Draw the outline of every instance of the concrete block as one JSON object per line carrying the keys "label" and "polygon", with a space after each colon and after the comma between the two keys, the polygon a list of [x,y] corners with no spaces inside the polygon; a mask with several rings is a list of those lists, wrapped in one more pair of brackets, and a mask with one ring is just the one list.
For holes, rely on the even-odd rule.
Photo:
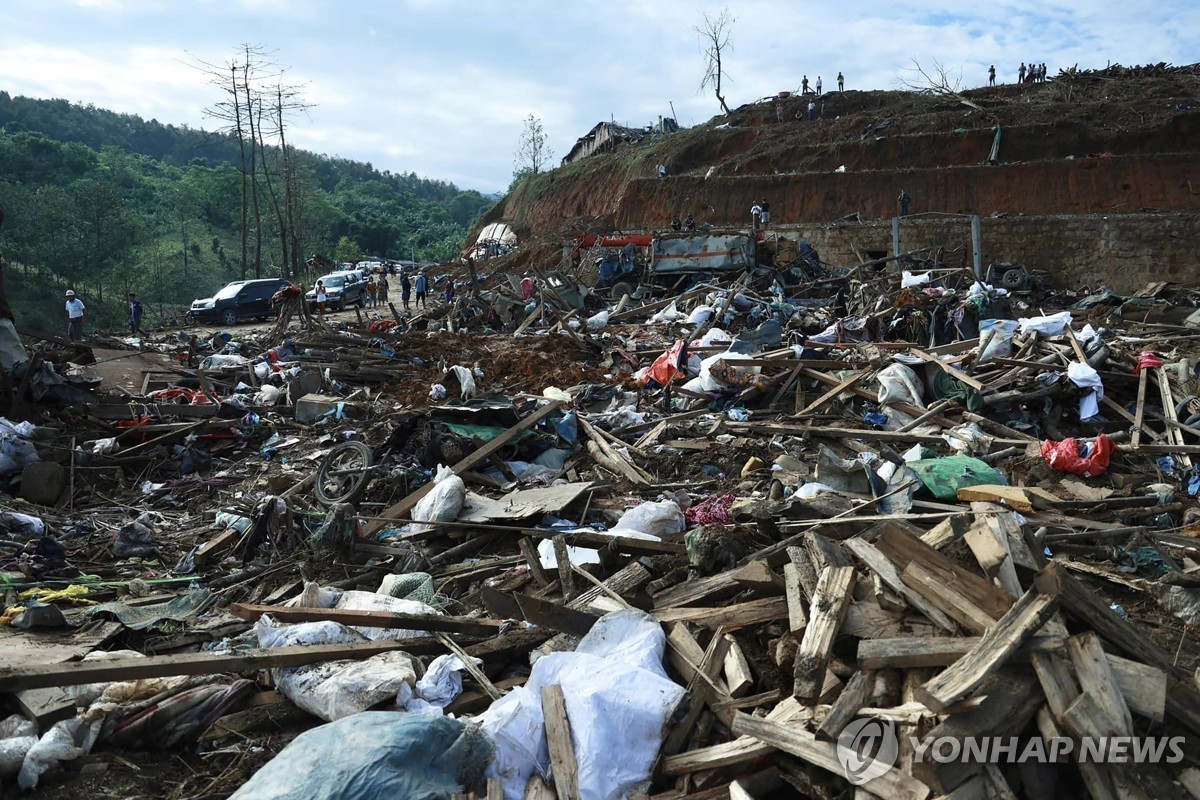
{"label": "concrete block", "polygon": [[319,393],[323,382],[322,376],[317,372],[303,372],[290,379],[287,384],[287,401],[294,406],[298,399],[310,394]]}
{"label": "concrete block", "polygon": [[53,505],[68,486],[68,472],[60,465],[54,462],[40,461],[26,465],[23,469],[21,477],[20,496],[27,501],[42,505]]}
{"label": "concrete block", "polygon": [[346,416],[353,419],[361,418],[363,414],[361,406],[351,402],[346,402],[337,397],[314,394],[306,394],[294,403],[294,417],[297,423],[306,424],[314,422],[327,412],[340,406]]}

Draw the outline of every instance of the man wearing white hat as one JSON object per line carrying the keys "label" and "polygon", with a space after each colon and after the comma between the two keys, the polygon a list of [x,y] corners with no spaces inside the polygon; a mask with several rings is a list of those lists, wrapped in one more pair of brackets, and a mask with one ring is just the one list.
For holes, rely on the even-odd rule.
{"label": "man wearing white hat", "polygon": [[83,327],[85,311],[85,304],[76,297],[73,290],[67,290],[65,308],[68,316],[69,338],[73,341],[81,341],[83,337]]}

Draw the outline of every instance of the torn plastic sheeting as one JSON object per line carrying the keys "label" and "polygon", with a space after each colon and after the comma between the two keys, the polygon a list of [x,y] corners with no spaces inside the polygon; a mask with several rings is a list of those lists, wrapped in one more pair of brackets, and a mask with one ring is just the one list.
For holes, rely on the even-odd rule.
{"label": "torn plastic sheeting", "polygon": [[1103,475],[1107,471],[1112,453],[1115,449],[1115,443],[1101,432],[1092,443],[1082,443],[1071,437],[1058,442],[1050,440],[1042,441],[1041,454],[1050,466],[1057,471],[1088,477]]}
{"label": "torn plastic sheeting", "polygon": [[88,754],[94,745],[100,729],[100,723],[87,724],[79,717],[55,723],[25,754],[18,776],[18,785],[23,789],[28,790],[36,787],[41,776],[50,769],[63,762],[77,759]]}
{"label": "torn plastic sheeting", "polygon": [[644,380],[652,380],[661,385],[668,385],[671,381],[688,377],[679,367],[680,357],[684,344],[684,340],[677,340],[668,350],[658,356],[645,373]]}
{"label": "torn plastic sheeting", "polygon": [[921,274],[915,274],[906,270],[901,274],[901,288],[908,288],[925,285],[931,282],[932,278],[932,272],[928,272]]}
{"label": "torn plastic sheeting", "polygon": [[[616,528],[606,531],[597,531],[591,528],[577,528],[569,531],[563,531],[564,534],[577,533],[585,533],[597,535],[645,540],[650,541],[661,541],[660,537],[635,530]],[[577,547],[568,545],[566,549],[571,563],[577,566],[592,563],[600,563],[599,553],[595,548]],[[551,569],[556,569],[558,564],[552,540],[544,539],[538,545],[539,560],[544,568]]]}
{"label": "torn plastic sheeting", "polygon": [[1086,390],[1080,398],[1079,412],[1081,421],[1087,421],[1099,415],[1099,401],[1104,398],[1104,385],[1097,371],[1088,364],[1079,362],[1073,362],[1068,365],[1067,373],[1070,380],[1077,386]]}
{"label": "torn plastic sheeting", "polygon": [[659,623],[640,611],[619,611],[603,616],[581,640],[574,653],[558,652],[541,657],[534,665],[528,682],[492,704],[478,719],[484,731],[496,741],[496,756],[487,774],[502,781],[507,800],[522,800],[529,779],[535,771],[546,777],[550,767],[540,693],[542,686],[558,684],[563,691],[578,769],[580,797],[584,800],[604,800],[627,796],[648,781],[668,722],[685,690],[668,679],[661,663],[667,641]]}
{"label": "torn plastic sheeting", "polygon": [[405,798],[411,800],[439,800],[463,793],[479,782],[493,755],[494,745],[474,727],[446,717],[397,714],[392,712],[372,711],[303,732],[233,794],[230,800],[375,800],[379,798]]}
{"label": "torn plastic sheeting", "polygon": [[[417,600],[399,598],[372,592],[352,590],[343,593],[334,606],[339,610],[362,611],[382,611],[392,613],[431,615],[441,615],[438,609]],[[426,633],[419,630],[409,630],[363,626],[352,626],[353,630],[372,640],[396,640],[416,637]]]}
{"label": "torn plastic sheeting", "polygon": [[39,461],[39,456],[35,447],[29,438],[35,430],[35,426],[29,422],[14,423],[0,416],[0,475],[21,471],[27,464]]}
{"label": "torn plastic sheeting", "polygon": [[908,465],[936,498],[949,500],[957,498],[958,489],[980,485],[1008,485],[1008,480],[1004,474],[985,462],[971,456],[950,456],[948,457],[911,461]]}
{"label": "torn plastic sheeting", "polygon": [[38,740],[36,724],[15,713],[0,722],[0,779],[7,779],[17,775],[27,753]]}

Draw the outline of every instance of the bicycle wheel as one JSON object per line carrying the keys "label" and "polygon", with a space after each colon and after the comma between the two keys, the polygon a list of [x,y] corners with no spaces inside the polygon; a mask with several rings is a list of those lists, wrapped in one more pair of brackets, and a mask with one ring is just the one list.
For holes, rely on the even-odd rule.
{"label": "bicycle wheel", "polygon": [[327,506],[339,503],[352,502],[364,488],[368,481],[372,458],[371,449],[361,442],[349,441],[334,447],[320,464],[314,484],[314,495],[318,501]]}

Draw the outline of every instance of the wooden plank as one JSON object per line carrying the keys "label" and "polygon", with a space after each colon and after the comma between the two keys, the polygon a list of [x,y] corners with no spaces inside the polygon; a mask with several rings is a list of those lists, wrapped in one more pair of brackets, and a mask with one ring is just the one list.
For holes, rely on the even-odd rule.
{"label": "wooden plank", "polygon": [[986,393],[986,387],[981,382],[961,371],[953,369],[950,365],[940,359],[936,356],[917,348],[909,348],[908,352],[913,355],[937,366],[942,372],[974,389],[978,393]]}
{"label": "wooden plank", "polygon": [[868,670],[859,670],[854,673],[831,708],[829,714],[816,732],[817,738],[835,742],[839,735],[871,697],[875,687],[875,672]]}
{"label": "wooden plank", "polygon": [[555,684],[541,687],[541,705],[545,722],[546,736],[550,759],[554,787],[558,800],[581,800],[577,762],[572,741],[571,726],[566,707],[564,694],[560,685]]}
{"label": "wooden plank", "polygon": [[76,714],[75,700],[59,687],[47,687],[14,692],[11,698],[21,714],[36,725],[39,734],[44,733],[56,722],[73,718]]}
{"label": "wooden plank", "polygon": [[[182,675],[203,675],[225,673],[237,673],[270,668],[288,667],[334,660],[366,658],[381,653],[402,650],[410,652],[423,641],[410,639],[401,641],[380,641],[335,645],[293,646],[270,649],[255,649],[235,654],[194,653],[99,661],[8,667],[0,667],[0,692],[113,681],[125,681]],[[420,651],[431,652],[426,644]]]}
{"label": "wooden plank", "polygon": [[[710,688],[718,680],[723,669],[724,659],[729,647],[729,641],[720,633],[712,637],[698,665],[698,670],[694,671],[687,688],[692,701],[683,719],[671,730],[662,746],[662,754],[672,755],[682,750],[705,709],[716,696]],[[722,694],[716,699],[727,700],[728,694]]]}
{"label": "wooden plank", "polygon": [[570,560],[566,542],[561,534],[555,536],[552,540],[558,572],[560,586],[564,601],[570,602],[576,596],[575,577]]}
{"label": "wooden plank", "polygon": [[600,617],[581,610],[567,607],[561,604],[543,600],[515,592],[514,597],[524,619],[532,624],[576,636],[584,636]]}
{"label": "wooden plank", "polygon": [[[858,644],[857,662],[861,669],[911,669],[925,667],[947,667],[971,651],[980,641],[979,637],[934,637],[910,636],[861,640]],[[1014,658],[1025,656],[1033,652],[1044,652],[1060,649],[1064,643],[1063,638],[1052,636],[1033,636],[1026,645],[1014,654]]]}
{"label": "wooden plank", "polygon": [[895,565],[876,547],[862,538],[855,537],[843,543],[849,549],[891,589],[902,596],[910,605],[919,610],[933,623],[949,632],[956,632],[955,622],[921,594],[903,582],[900,574]]}
{"label": "wooden plank", "polygon": [[853,567],[827,567],[821,572],[810,608],[811,619],[806,628],[796,655],[794,669],[795,682],[793,694],[799,700],[815,701],[821,694],[827,669],[832,653],[832,647],[851,600],[856,572]]}
{"label": "wooden plank", "polygon": [[797,417],[807,416],[855,385],[871,373],[871,369],[857,371],[839,382],[795,415]]}
{"label": "wooden plank", "polygon": [[911,562],[915,561],[938,576],[943,583],[953,586],[986,613],[996,619],[1002,617],[1015,601],[1015,597],[975,573],[956,564],[943,554],[927,545],[908,530],[895,523],[883,523],[882,528],[874,540],[875,544],[885,556],[902,571]]}
{"label": "wooden plank", "polygon": [[941,711],[970,695],[1055,613],[1058,603],[1057,598],[1031,589],[985,634],[971,651],[946,670],[917,689],[916,698],[932,710]]}
{"label": "wooden plank", "polygon": [[721,627],[731,630],[757,625],[788,617],[788,605],[786,599],[781,597],[768,597],[724,607],[690,607],[670,608],[652,611],[650,615],[661,622],[690,622],[712,630]]}
{"label": "wooden plank", "polygon": [[913,561],[906,566],[901,574],[901,578],[904,584],[919,594],[945,614],[973,633],[982,634],[991,628],[995,623],[995,619],[976,605],[969,597],[956,589],[955,585],[946,583],[941,576],[937,575],[920,563]]}
{"label": "wooden plank", "polygon": [[1192,684],[1190,674],[1176,665],[1174,654],[1161,647],[1131,624],[1111,610],[1097,595],[1067,573],[1063,566],[1055,562],[1048,565],[1038,576],[1035,584],[1039,590],[1059,598],[1065,612],[1099,634],[1105,643],[1144,663],[1164,671],[1167,679],[1166,710],[1169,715],[1191,729],[1195,733],[1200,734],[1200,691]]}
{"label": "wooden plank", "polygon": [[1164,719],[1167,688],[1167,678],[1162,670],[1133,660],[1107,653],[1109,667],[1113,673],[1121,692],[1131,711],[1158,722]]}
{"label": "wooden plank", "polygon": [[518,547],[526,564],[538,585],[542,587],[549,586],[552,581],[542,564],[535,545],[529,537],[523,537],[518,540]]}
{"label": "wooden plank", "polygon": [[[742,736],[736,740],[665,757],[661,761],[662,772],[667,777],[674,777],[706,770],[711,770],[747,764],[770,755],[775,749],[749,736]],[[789,697],[784,699],[767,715],[766,720],[783,724],[792,724],[811,717],[812,712],[797,702],[794,698]]]}
{"label": "wooden plank", "polygon": [[731,634],[724,634],[728,642],[728,649],[723,663],[725,680],[729,688],[730,696],[734,698],[744,698],[753,688],[754,684],[753,675],[749,663],[736,639]]}
{"label": "wooden plank", "polygon": [[798,633],[807,626],[807,616],[804,609],[805,594],[802,588],[799,569],[795,563],[788,563],[783,566],[786,603],[789,625],[789,630],[793,633]]}
{"label": "wooden plank", "polygon": [[[452,471],[456,474],[469,469],[492,454],[497,452],[520,434],[562,407],[558,401],[551,401],[467,456],[451,467]],[[430,492],[435,484],[431,481],[425,485],[386,509],[380,515],[381,519],[374,519],[368,523],[361,534],[363,538],[368,538],[384,526],[386,520],[397,520],[412,510],[418,502]]]}
{"label": "wooden plank", "polygon": [[[836,775],[844,775],[844,769],[838,755],[837,745],[831,742],[820,741],[801,731],[767,720],[761,720],[739,712],[734,718],[732,727],[733,733],[749,736]],[[883,774],[863,783],[862,788],[874,794],[889,800],[924,800],[932,793],[928,786],[890,766]]]}
{"label": "wooden plank", "polygon": [[769,567],[763,561],[752,561],[742,567],[697,580],[686,581],[664,590],[654,596],[655,609],[668,608],[695,604],[701,601],[726,596],[744,588],[775,588],[776,580]]}
{"label": "wooden plank", "polygon": [[1111,668],[1097,635],[1091,631],[1071,637],[1068,641],[1067,651],[1083,692],[1092,696],[1109,722],[1109,728],[1120,736],[1131,736],[1133,731],[1131,714],[1114,672]]}
{"label": "wooden plank", "polygon": [[232,606],[230,613],[241,619],[253,621],[267,613],[284,622],[334,621],[345,625],[423,631],[439,631],[465,633],[488,636],[499,632],[504,623],[500,620],[434,615],[409,614],[374,610],[346,610],[311,607],[289,607],[238,603]]}

